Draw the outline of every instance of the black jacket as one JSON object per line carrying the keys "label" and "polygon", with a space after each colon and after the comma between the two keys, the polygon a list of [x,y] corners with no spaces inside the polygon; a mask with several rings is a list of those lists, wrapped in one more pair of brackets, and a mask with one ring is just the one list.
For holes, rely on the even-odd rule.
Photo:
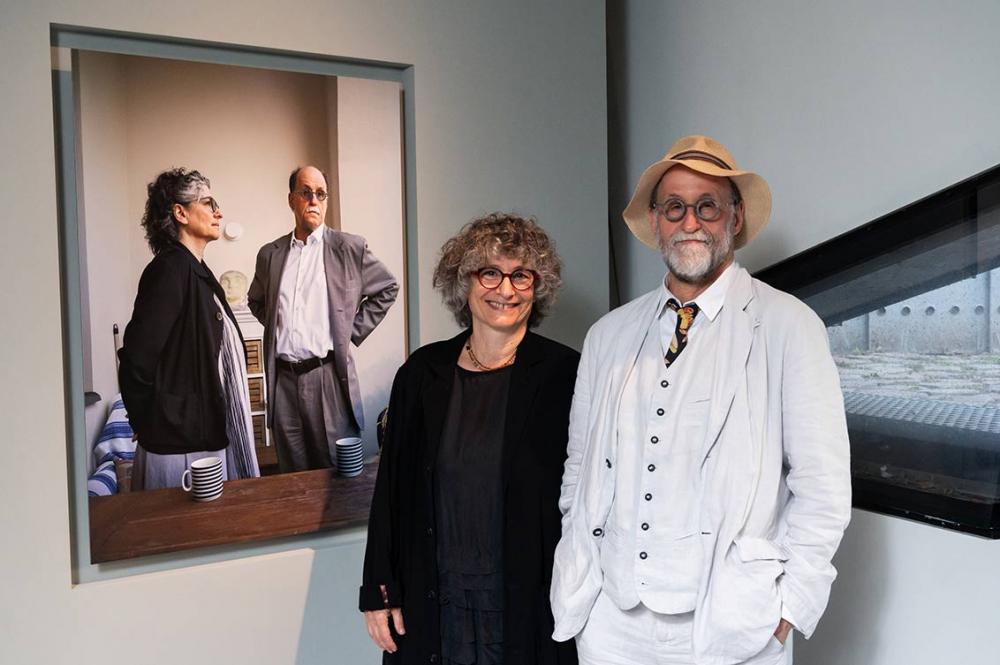
{"label": "black jacket", "polygon": [[142,447],[149,452],[168,454],[223,449],[228,443],[225,425],[225,406],[218,366],[223,330],[222,315],[213,297],[218,295],[227,316],[236,321],[226,301],[224,291],[208,267],[183,246],[177,244],[154,257],[144,270],[140,279],[132,317],[125,330],[123,346],[119,351],[119,384],[130,422]]}
{"label": "black jacket", "polygon": [[[575,350],[529,332],[520,344],[510,381],[502,459],[504,490],[503,506],[504,662],[531,665],[576,664],[575,642],[556,643],[551,639],[553,623],[548,597],[553,564],[553,552],[562,532],[558,501],[567,446],[569,414],[579,356]],[[440,638],[433,487],[434,461],[452,390],[456,363],[468,331],[450,340],[431,344],[415,351],[397,373],[391,393],[386,434],[372,504],[360,599],[361,611],[385,608],[378,585],[386,585],[390,606],[401,606],[407,635],[393,637],[399,648],[396,654],[384,654],[383,663],[424,664],[440,660]]]}

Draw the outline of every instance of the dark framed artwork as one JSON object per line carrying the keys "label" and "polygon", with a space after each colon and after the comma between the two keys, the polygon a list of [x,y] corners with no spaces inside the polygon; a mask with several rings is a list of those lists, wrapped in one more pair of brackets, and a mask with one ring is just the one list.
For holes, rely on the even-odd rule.
{"label": "dark framed artwork", "polygon": [[1000,538],[1000,166],[979,174],[758,272],[756,277],[807,302],[826,323],[831,346],[841,377],[851,441],[854,506],[991,538]]}

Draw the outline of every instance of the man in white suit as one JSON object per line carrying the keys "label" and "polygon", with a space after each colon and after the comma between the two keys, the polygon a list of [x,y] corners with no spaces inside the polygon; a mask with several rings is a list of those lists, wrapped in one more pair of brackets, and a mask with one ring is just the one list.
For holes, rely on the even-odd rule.
{"label": "man in white suit", "polygon": [[564,528],[556,552],[551,594],[555,640],[576,639],[581,663],[589,665],[647,664],[768,665],[787,662],[785,642],[793,627],[809,637],[824,610],[835,573],[831,561],[848,522],[851,504],[848,437],[839,381],[822,321],[802,302],[755,279],[733,259],[735,250],[747,244],[767,223],[771,207],[770,191],[763,177],[738,169],[725,147],[706,136],[689,136],[676,141],[664,158],[646,169],[623,216],[630,229],[647,246],[659,249],[669,270],[655,290],[607,314],[590,329],[585,342],[572,406],[569,447],[560,500]]}

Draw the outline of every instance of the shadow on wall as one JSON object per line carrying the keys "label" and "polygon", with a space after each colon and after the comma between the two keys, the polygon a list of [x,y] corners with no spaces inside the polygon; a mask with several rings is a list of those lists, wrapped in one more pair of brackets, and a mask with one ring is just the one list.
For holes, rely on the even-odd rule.
{"label": "shadow on wall", "polygon": [[[794,655],[795,663],[803,665],[863,665],[856,658],[860,652],[868,655],[866,662],[892,662],[891,655],[878,653],[881,646],[888,643],[879,623],[871,618],[881,616],[884,603],[890,591],[888,587],[889,544],[887,539],[870,531],[849,526],[833,563],[838,568],[838,577],[833,586],[828,609],[812,638],[808,640],[798,639],[795,644]],[[848,562],[864,562],[859,566],[847,567]]]}
{"label": "shadow on wall", "polygon": [[[619,266],[627,266],[634,248],[628,244],[628,233],[621,221],[620,212],[629,198],[626,163],[627,155],[625,128],[629,85],[626,77],[628,52],[626,48],[607,48],[608,144],[608,166],[609,204],[608,217],[610,248],[610,305],[613,309],[628,300],[619,273]],[[624,15],[627,10],[625,3],[609,2],[606,6],[606,19],[607,41],[609,46],[620,45],[625,41]]]}
{"label": "shadow on wall", "polygon": [[364,552],[364,537],[359,535],[358,540],[327,548],[317,548],[314,555],[309,587],[303,614],[296,665],[329,665],[333,663],[351,664],[380,663],[380,653],[367,635],[362,613],[358,609],[358,593],[361,580]]}

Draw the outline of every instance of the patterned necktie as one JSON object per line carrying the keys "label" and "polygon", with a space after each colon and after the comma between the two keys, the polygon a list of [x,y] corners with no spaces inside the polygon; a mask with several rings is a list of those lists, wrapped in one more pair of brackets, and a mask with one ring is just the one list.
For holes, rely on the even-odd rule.
{"label": "patterned necktie", "polygon": [[694,303],[683,306],[671,297],[667,302],[667,306],[677,314],[677,321],[675,331],[668,350],[664,357],[664,364],[669,367],[684,349],[687,343],[688,332],[699,310],[698,304]]}

